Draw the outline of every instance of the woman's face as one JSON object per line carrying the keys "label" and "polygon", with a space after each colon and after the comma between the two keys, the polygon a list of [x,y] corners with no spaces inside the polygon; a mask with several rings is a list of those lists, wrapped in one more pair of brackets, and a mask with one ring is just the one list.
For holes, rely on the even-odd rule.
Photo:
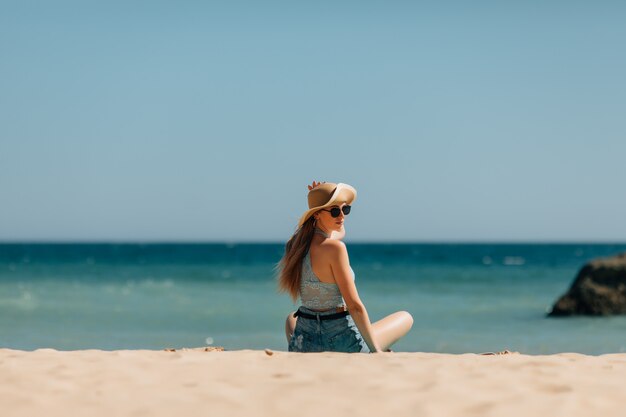
{"label": "woman's face", "polygon": [[[342,203],[331,206],[325,208],[319,211],[315,214],[317,221],[317,226],[323,230],[328,231],[341,231],[343,227],[344,223],[346,217],[343,212],[343,207],[349,204],[346,203]],[[340,208],[340,213],[338,217],[332,217],[330,210],[335,207]]]}

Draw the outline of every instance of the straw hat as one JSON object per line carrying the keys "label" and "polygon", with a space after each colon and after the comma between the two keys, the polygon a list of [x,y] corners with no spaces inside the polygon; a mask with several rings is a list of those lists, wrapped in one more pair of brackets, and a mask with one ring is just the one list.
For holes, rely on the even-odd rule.
{"label": "straw hat", "polygon": [[308,204],[309,208],[301,217],[298,224],[299,229],[313,213],[318,210],[327,207],[339,204],[345,202],[348,204],[352,203],[356,198],[357,192],[352,186],[342,183],[336,184],[334,183],[324,182],[308,192]]}

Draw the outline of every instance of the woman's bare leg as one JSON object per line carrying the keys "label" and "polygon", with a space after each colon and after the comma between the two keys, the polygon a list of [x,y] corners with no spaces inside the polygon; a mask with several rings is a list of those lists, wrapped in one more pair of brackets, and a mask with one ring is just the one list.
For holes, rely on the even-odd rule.
{"label": "woman's bare leg", "polygon": [[387,316],[380,320],[372,324],[374,336],[382,350],[387,350],[396,342],[408,333],[413,324],[413,319],[410,313],[404,311],[400,311]]}
{"label": "woman's bare leg", "polygon": [[288,316],[286,320],[285,330],[288,343],[290,341],[296,325],[297,317],[293,317],[294,312],[296,311],[292,311]]}

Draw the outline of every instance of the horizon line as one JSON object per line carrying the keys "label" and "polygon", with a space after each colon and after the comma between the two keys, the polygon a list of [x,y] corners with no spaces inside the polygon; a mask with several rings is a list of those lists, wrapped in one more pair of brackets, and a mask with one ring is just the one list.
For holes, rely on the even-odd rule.
{"label": "horizon line", "polygon": [[[96,244],[119,245],[191,245],[214,244],[230,245],[245,244],[277,244],[284,245],[287,241],[265,240],[111,240],[88,240],[41,239],[37,240],[0,240],[0,245],[49,244],[57,244],[61,245],[74,244],[96,245]],[[439,244],[444,245],[456,244],[479,245],[491,244],[494,245],[514,245],[533,244],[537,245],[546,244],[577,245],[575,244],[598,245],[626,245],[626,240],[621,241],[615,240],[497,240],[471,240],[460,239],[458,240],[349,240],[348,242],[352,244],[430,244],[435,245]]]}

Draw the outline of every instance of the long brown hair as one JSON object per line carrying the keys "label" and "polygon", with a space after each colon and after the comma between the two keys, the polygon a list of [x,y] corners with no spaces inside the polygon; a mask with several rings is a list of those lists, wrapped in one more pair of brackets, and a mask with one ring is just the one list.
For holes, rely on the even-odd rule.
{"label": "long brown hair", "polygon": [[300,287],[302,276],[302,263],[304,258],[309,250],[314,232],[315,224],[314,216],[310,216],[304,223],[293,235],[286,244],[285,249],[285,254],[275,268],[278,272],[278,291],[288,293],[292,299],[295,304],[300,294]]}

